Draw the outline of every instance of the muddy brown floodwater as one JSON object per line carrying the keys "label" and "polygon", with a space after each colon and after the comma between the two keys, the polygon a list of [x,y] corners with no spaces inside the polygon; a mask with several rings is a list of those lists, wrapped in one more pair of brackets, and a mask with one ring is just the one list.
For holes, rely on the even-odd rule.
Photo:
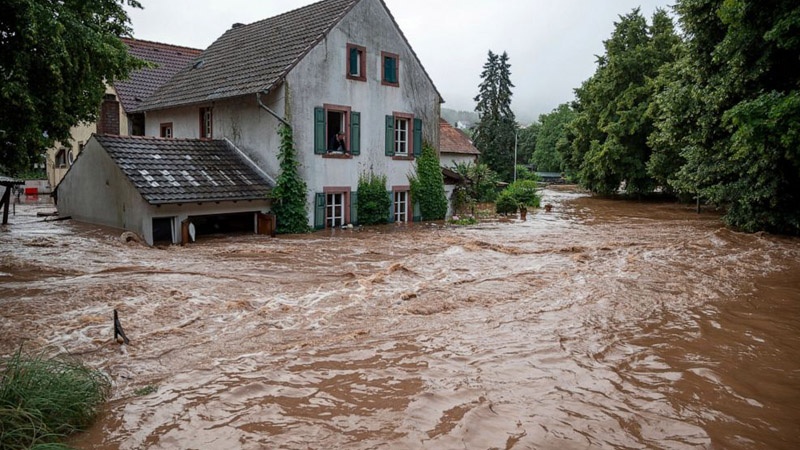
{"label": "muddy brown floodwater", "polygon": [[[734,232],[723,228],[716,214],[669,203],[643,203],[601,200],[572,191],[544,190],[545,201],[554,205],[552,212],[536,211],[526,221],[486,222],[476,226],[396,225],[274,238],[247,235],[213,238],[185,247],[152,248],[120,242],[118,231],[68,221],[42,222],[34,212],[53,207],[23,205],[0,234],[0,354],[8,355],[20,347],[72,354],[109,375],[115,389],[97,424],[69,442],[78,449],[541,449],[644,448],[792,449],[800,447],[800,239]],[[113,342],[112,309],[118,309],[130,346]]]}

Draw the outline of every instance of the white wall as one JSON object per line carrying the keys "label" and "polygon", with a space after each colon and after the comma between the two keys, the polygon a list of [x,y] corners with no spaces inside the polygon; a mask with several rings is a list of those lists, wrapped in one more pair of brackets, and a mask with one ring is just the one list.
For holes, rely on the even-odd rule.
{"label": "white wall", "polygon": [[[438,144],[440,107],[438,95],[379,0],[363,0],[330,32],[329,36],[309,52],[287,76],[286,81],[262,99],[269,108],[292,124],[301,173],[308,186],[308,224],[314,225],[314,194],[323,191],[324,186],[349,187],[356,192],[360,173],[370,171],[387,175],[387,187],[409,184],[408,175],[414,172],[415,162],[396,160],[385,155],[385,116],[398,112],[411,114],[423,120],[423,140]],[[275,179],[280,173],[277,156],[280,143],[277,133],[279,122],[259,106],[254,95],[216,101],[200,105],[147,112],[146,117],[146,135],[159,135],[161,123],[172,122],[174,138],[199,138],[199,108],[213,106],[213,137],[229,139]],[[361,129],[360,154],[348,159],[327,158],[314,153],[314,108],[326,104],[347,106],[361,114]],[[347,43],[366,47],[367,81],[348,80],[346,76]],[[399,55],[399,87],[381,86],[381,50]]]}
{"label": "white wall", "polygon": [[460,163],[470,163],[475,164],[477,160],[477,155],[460,154],[452,153],[440,153],[440,166],[442,167],[451,168]]}

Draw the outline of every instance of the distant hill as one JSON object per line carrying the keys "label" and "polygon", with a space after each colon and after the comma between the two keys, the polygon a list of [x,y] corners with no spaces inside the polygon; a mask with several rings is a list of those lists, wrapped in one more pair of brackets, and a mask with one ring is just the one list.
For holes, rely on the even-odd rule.
{"label": "distant hill", "polygon": [[460,111],[447,108],[441,108],[441,115],[444,120],[451,124],[455,124],[456,122],[460,122],[469,126],[476,124],[479,120],[479,116],[475,112],[469,111]]}

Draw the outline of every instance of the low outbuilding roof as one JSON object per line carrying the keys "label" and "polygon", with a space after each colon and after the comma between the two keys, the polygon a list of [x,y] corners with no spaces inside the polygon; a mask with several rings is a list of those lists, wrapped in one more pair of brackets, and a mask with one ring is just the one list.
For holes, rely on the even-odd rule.
{"label": "low outbuilding roof", "polygon": [[451,125],[443,119],[440,119],[439,147],[440,153],[479,155],[480,151],[474,146],[472,142],[466,134]]}
{"label": "low outbuilding roof", "polygon": [[265,199],[274,185],[274,181],[228,140],[174,139],[134,136],[95,135],[93,136],[148,203],[155,205],[193,202],[259,200]]}

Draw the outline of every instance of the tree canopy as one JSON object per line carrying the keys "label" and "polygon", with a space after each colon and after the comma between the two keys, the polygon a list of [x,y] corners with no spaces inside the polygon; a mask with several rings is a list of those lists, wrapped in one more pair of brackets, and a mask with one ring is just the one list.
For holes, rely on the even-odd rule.
{"label": "tree canopy", "polygon": [[560,105],[550,113],[539,115],[539,127],[534,150],[531,156],[530,161],[538,171],[549,172],[562,172],[562,153],[566,153],[570,144],[567,128],[574,118],[575,114],[570,105],[565,103]]}
{"label": "tree canopy", "polygon": [[140,3],[135,0],[91,0],[69,1],[27,0],[5,0],[0,5],[0,125],[0,170],[13,175],[29,169],[32,163],[40,161],[43,151],[58,141],[67,142],[70,138],[70,128],[81,122],[95,121],[105,90],[105,83],[124,78],[145,63],[130,56],[125,45],[119,38],[131,34],[129,18],[124,8],[124,4],[140,8]]}
{"label": "tree canopy", "polygon": [[476,111],[480,117],[473,136],[475,146],[481,151],[481,162],[489,166],[501,179],[510,181],[513,177],[514,165],[514,149],[517,127],[515,116],[511,109],[511,90],[514,86],[510,80],[510,66],[508,54],[497,55],[490,50],[481,75],[482,80],[479,86],[479,94],[473,99],[477,102]]}

